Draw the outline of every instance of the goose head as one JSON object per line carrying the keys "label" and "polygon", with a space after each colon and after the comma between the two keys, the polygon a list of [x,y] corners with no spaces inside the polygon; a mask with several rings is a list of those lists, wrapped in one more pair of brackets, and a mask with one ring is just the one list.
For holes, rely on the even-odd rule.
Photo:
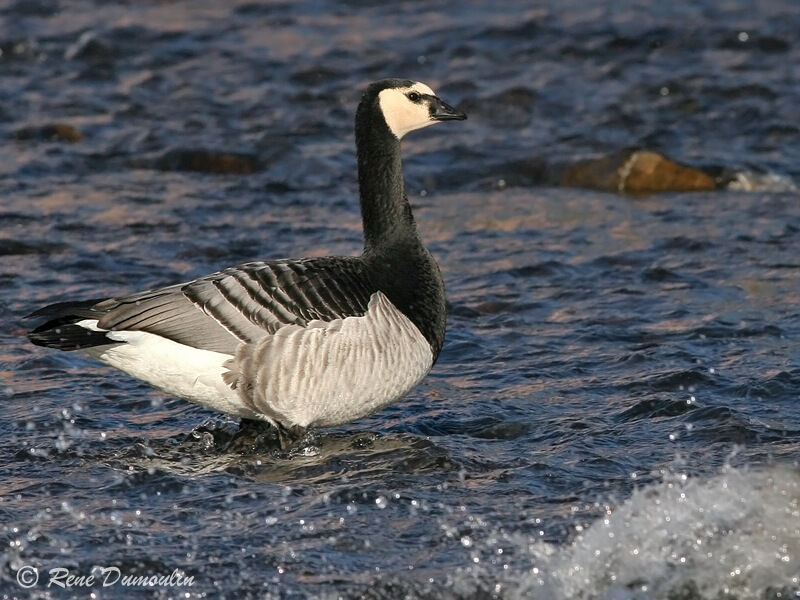
{"label": "goose head", "polygon": [[374,95],[379,110],[390,132],[399,140],[408,132],[428,126],[440,121],[453,120],[462,120],[467,118],[466,114],[456,109],[443,101],[424,83],[409,80],[387,79],[372,84],[364,96]]}

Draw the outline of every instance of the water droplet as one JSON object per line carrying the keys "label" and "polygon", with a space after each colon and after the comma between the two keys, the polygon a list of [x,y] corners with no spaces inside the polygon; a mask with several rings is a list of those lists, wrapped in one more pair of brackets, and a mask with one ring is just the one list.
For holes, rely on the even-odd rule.
{"label": "water droplet", "polygon": [[383,496],[378,496],[375,500],[375,504],[379,507],[377,508],[384,509],[388,504],[388,503],[387,499]]}
{"label": "water droplet", "polygon": [[70,441],[66,439],[64,435],[62,434],[58,436],[55,442],[55,446],[58,451],[62,452],[68,449],[72,445]]}

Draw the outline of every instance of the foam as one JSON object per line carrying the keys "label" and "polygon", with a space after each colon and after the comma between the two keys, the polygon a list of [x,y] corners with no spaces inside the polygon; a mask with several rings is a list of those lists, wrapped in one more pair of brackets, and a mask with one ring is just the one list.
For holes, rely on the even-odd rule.
{"label": "foam", "polygon": [[708,479],[671,475],[659,483],[641,488],[619,506],[608,508],[605,516],[593,523],[566,546],[536,542],[527,548],[533,559],[532,571],[521,579],[511,598],[596,598],[619,600],[677,597],[686,598],[762,598],[767,590],[785,589],[800,595],[800,471],[771,466],[762,470],[726,468],[721,474]]}
{"label": "foam", "polygon": [[798,189],[796,184],[790,177],[773,173],[760,173],[749,171],[740,171],[733,174],[726,186],[729,190],[752,192],[792,192]]}

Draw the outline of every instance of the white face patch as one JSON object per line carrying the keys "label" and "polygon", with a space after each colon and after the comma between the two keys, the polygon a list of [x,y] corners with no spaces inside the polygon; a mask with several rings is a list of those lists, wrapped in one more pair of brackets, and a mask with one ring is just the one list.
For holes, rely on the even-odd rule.
{"label": "white face patch", "polygon": [[431,125],[437,121],[430,117],[430,109],[427,102],[423,101],[416,103],[408,98],[409,93],[416,92],[422,95],[435,95],[433,91],[425,84],[418,82],[411,86],[403,88],[393,88],[382,90],[378,96],[380,109],[389,128],[399,140],[408,132]]}

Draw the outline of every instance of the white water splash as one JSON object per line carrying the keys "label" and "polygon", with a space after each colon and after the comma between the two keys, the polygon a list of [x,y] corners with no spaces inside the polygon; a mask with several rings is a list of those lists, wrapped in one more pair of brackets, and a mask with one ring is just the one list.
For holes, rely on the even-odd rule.
{"label": "white water splash", "polygon": [[728,468],[723,473],[710,479],[675,476],[637,491],[624,504],[608,510],[606,515],[579,534],[568,547],[536,542],[528,546],[534,565],[511,597],[518,598],[637,600],[670,598],[701,599],[800,598],[800,472],[786,468],[758,470]]}
{"label": "white water splash", "polygon": [[731,190],[752,192],[753,191],[785,192],[796,191],[797,187],[793,180],[787,176],[771,173],[759,173],[747,171],[741,171],[734,174],[733,178],[727,183],[726,187]]}

